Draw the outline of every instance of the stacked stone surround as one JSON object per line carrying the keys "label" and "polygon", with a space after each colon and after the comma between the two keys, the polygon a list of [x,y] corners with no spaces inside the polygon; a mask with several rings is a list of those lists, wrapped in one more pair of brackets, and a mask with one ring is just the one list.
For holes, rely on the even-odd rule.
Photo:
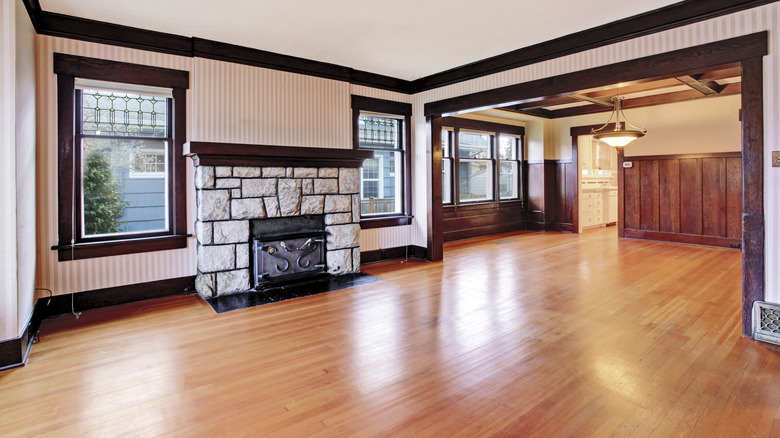
{"label": "stacked stone surround", "polygon": [[318,214],[324,214],[327,236],[326,250],[327,270],[334,275],[359,272],[360,264],[359,236],[360,232],[360,174],[357,168],[198,166],[195,172],[195,182],[197,197],[197,219],[195,226],[197,241],[197,266],[196,289],[201,296],[207,297],[251,290],[250,241],[250,220]]}

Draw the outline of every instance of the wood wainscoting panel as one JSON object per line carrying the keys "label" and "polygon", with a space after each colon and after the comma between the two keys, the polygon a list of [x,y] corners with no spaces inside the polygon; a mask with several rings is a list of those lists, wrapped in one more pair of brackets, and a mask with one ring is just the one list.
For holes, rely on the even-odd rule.
{"label": "wood wainscoting panel", "polygon": [[522,202],[507,202],[452,206],[444,207],[443,222],[444,238],[445,242],[526,229],[527,227],[526,211]]}
{"label": "wood wainscoting panel", "polygon": [[684,159],[680,161],[680,185],[681,201],[680,205],[681,225],[681,233],[698,235],[702,234],[702,187],[701,160],[697,159]]}
{"label": "wood wainscoting panel", "polygon": [[726,187],[727,191],[726,196],[726,206],[727,237],[737,239],[741,239],[742,235],[742,160],[739,158],[726,158],[726,179],[727,177]]}
{"label": "wood wainscoting panel", "polygon": [[659,214],[659,229],[663,232],[680,233],[680,165],[679,160],[674,159],[672,160],[662,160],[658,162],[659,170],[659,197],[659,210],[666,212],[663,215]]}
{"label": "wood wainscoting panel", "polygon": [[[640,208],[639,204],[640,198],[640,178],[638,166],[626,168],[620,171],[624,176],[624,187],[621,188],[624,193],[624,225],[625,229],[640,229]],[[631,157],[627,157],[624,161],[630,161]]]}
{"label": "wood wainscoting panel", "polygon": [[623,224],[626,237],[730,247],[741,243],[742,186],[741,152],[722,153],[626,157],[625,161],[633,162],[632,167],[619,169],[623,174],[624,209]]}
{"label": "wood wainscoting panel", "polygon": [[659,182],[658,161],[646,161],[639,163],[639,180],[641,197],[640,198],[640,228],[643,230],[659,230]]}

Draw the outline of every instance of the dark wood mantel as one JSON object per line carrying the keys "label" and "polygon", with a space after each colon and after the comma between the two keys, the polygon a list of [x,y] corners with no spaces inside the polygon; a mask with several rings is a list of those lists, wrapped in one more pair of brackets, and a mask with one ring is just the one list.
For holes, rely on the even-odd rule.
{"label": "dark wood mantel", "polygon": [[373,156],[373,151],[348,149],[279,146],[263,145],[191,141],[184,144],[183,155],[193,158],[194,166],[271,166],[294,167],[361,167],[364,160]]}

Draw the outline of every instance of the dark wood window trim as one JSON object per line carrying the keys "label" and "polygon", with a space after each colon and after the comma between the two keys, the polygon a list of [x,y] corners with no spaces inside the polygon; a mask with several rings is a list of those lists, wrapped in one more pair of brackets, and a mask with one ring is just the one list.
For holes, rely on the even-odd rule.
{"label": "dark wood window trim", "polygon": [[[58,260],[63,261],[182,248],[187,247],[186,184],[186,163],[181,149],[186,139],[186,90],[189,86],[189,72],[183,71],[54,53],[54,72],[57,76],[58,124],[58,211],[59,231],[58,244],[51,249],[58,251]],[[75,113],[75,80],[81,78],[131,84],[171,88],[173,97],[173,141],[171,147],[168,184],[170,228],[166,235],[146,236],[130,236],[125,239],[117,239],[95,242],[78,242],[73,233],[75,190]]]}
{"label": "dark wood window trim", "polygon": [[370,229],[409,225],[413,218],[411,214],[411,204],[412,192],[411,188],[412,154],[411,127],[412,104],[398,102],[355,95],[351,95],[353,135],[353,149],[360,149],[359,144],[358,119],[362,111],[373,112],[399,116],[403,117],[404,123],[403,131],[404,135],[403,156],[404,163],[403,174],[401,179],[404,185],[402,192],[403,197],[402,204],[403,212],[399,214],[362,218],[360,222],[361,229]]}
{"label": "dark wood window trim", "polygon": [[[491,205],[498,209],[499,205],[512,204],[525,204],[525,189],[526,185],[524,168],[525,140],[525,128],[521,126],[511,125],[454,117],[447,117],[440,119],[443,128],[454,128],[454,134],[451,139],[457,145],[457,133],[462,129],[466,129],[491,133],[492,157],[487,161],[491,161],[493,166],[493,192],[491,200],[468,201],[459,201],[458,185],[455,180],[457,176],[459,159],[455,156],[457,152],[454,146],[452,155],[453,169],[451,173],[453,180],[451,198],[451,203],[443,204],[443,208],[449,211],[459,211],[470,208],[484,208]],[[518,153],[520,158],[518,169],[521,187],[519,194],[520,198],[507,199],[501,200],[499,190],[499,178],[498,139],[501,134],[506,134],[521,137],[521,144]]]}

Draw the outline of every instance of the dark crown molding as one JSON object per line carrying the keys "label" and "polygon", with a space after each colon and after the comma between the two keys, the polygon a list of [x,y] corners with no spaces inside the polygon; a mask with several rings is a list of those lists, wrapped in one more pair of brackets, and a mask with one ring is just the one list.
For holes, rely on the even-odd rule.
{"label": "dark crown molding", "polygon": [[638,15],[489,58],[412,81],[353,69],[348,67],[198,38],[193,38],[125,26],[43,11],[38,0],[22,0],[37,33],[41,34],[191,57],[201,57],[343,81],[406,94],[412,94],[556,58],[721,16],[771,3],[778,0],[688,0]]}
{"label": "dark crown molding", "polygon": [[537,44],[499,55],[412,81],[412,90],[416,93],[525,66],[603,46],[620,42],[690,24],[771,3],[778,0],[685,0],[665,7]]}

